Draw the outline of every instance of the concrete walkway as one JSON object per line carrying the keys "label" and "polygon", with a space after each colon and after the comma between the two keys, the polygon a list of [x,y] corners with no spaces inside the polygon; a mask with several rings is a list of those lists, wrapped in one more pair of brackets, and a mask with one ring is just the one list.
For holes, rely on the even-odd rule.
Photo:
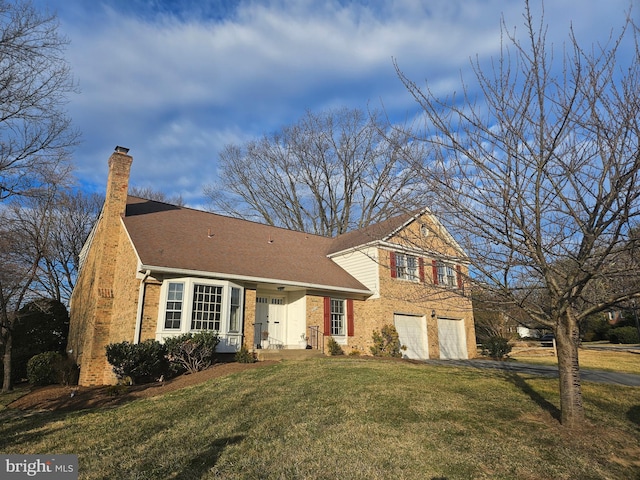
{"label": "concrete walkway", "polygon": [[[537,375],[554,378],[558,378],[558,368],[555,366],[536,365],[510,361],[499,361],[479,359],[471,360],[426,360],[425,363],[436,365],[454,366],[484,369],[496,369],[516,373]],[[586,381],[610,384],[636,387],[640,387],[640,375],[597,370],[581,369],[580,370],[581,380]]]}

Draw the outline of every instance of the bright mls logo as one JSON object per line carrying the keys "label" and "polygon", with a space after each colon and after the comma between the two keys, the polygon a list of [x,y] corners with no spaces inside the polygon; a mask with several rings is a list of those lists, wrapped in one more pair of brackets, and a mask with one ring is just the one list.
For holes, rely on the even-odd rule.
{"label": "bright mls logo", "polygon": [[0,478],[9,479],[45,478],[49,480],[78,480],[78,459],[77,455],[0,455]]}

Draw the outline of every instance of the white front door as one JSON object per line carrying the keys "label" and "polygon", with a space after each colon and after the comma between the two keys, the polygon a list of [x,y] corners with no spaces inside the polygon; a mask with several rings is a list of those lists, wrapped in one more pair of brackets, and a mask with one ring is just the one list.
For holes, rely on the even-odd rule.
{"label": "white front door", "polygon": [[261,340],[268,340],[267,346],[273,348],[282,348],[285,343],[285,301],[283,296],[258,295],[256,298],[256,320],[254,332],[254,343],[259,344]]}
{"label": "white front door", "polygon": [[400,344],[407,348],[401,351],[403,358],[424,360],[428,358],[428,350],[426,321],[424,316],[417,316],[396,314],[394,317],[394,323],[399,336]]}

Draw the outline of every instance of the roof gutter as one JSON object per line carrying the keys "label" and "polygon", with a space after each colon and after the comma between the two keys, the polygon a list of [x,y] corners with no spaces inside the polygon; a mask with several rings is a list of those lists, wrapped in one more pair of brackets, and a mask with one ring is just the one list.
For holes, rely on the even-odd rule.
{"label": "roof gutter", "polygon": [[145,297],[146,287],[145,281],[151,274],[151,270],[147,269],[144,274],[140,282],[138,302],[137,308],[135,329],[134,338],[134,344],[140,343],[141,335],[142,316],[143,312],[143,306]]}

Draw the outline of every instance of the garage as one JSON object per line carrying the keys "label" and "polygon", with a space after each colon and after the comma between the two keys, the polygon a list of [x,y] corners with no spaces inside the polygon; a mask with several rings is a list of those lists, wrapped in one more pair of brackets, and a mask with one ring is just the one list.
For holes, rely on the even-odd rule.
{"label": "garage", "polygon": [[456,319],[438,318],[438,327],[440,359],[468,359],[468,354],[466,344],[466,338],[463,319]]}
{"label": "garage", "polygon": [[401,345],[405,346],[406,350],[401,351],[403,358],[414,359],[419,359],[423,360],[428,359],[428,349],[426,323],[424,316],[398,314],[394,314],[394,323],[399,336]]}

